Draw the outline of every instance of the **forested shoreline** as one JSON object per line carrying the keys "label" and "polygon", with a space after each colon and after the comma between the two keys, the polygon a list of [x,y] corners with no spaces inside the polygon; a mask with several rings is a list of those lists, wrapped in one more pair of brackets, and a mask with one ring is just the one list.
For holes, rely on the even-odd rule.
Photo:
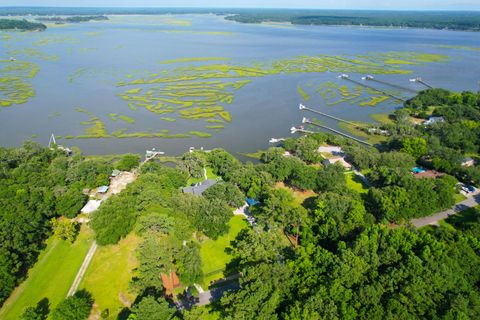
{"label": "forested shoreline", "polygon": [[[0,203],[3,209],[0,219],[0,249],[0,281],[7,284],[1,291],[2,301],[23,278],[27,269],[32,265],[46,238],[52,234],[65,235],[65,229],[57,226],[74,218],[85,201],[84,189],[106,184],[113,168],[128,171],[135,167],[136,180],[128,185],[124,191],[107,199],[89,218],[97,243],[104,248],[115,246],[132,235],[140,239],[134,253],[138,261],[128,280],[128,289],[136,298],[120,311],[123,319],[349,319],[474,319],[480,317],[480,214],[475,208],[433,226],[416,229],[408,221],[454,206],[459,189],[458,181],[479,186],[478,165],[461,166],[466,155],[478,161],[480,129],[480,94],[471,92],[456,93],[440,89],[430,89],[420,93],[392,115],[391,123],[377,126],[389,132],[387,141],[377,148],[368,147],[342,137],[324,133],[316,133],[285,140],[282,145],[259,152],[260,163],[243,163],[223,149],[189,152],[177,158],[175,169],[153,160],[139,166],[138,158],[127,156],[118,161],[83,158],[77,149],[72,158],[58,150],[51,150],[29,142],[17,149],[0,149]],[[249,202],[249,219],[230,240],[222,253],[230,256],[219,276],[210,281],[211,274],[205,271],[205,264],[211,257],[205,253],[205,244],[214,242],[231,233],[233,219],[244,219],[232,213]],[[96,296],[83,290],[52,307],[50,315],[53,319],[87,319]],[[194,306],[200,294],[194,285],[202,284],[210,289],[218,286],[217,279],[232,276],[234,283],[221,298],[206,306]],[[335,147],[349,163],[364,174],[368,182],[351,183],[355,173],[341,163],[329,164],[324,160],[335,158],[320,151],[319,147]],[[200,194],[186,193],[182,187],[197,187],[205,174],[215,183]],[[34,300],[23,316],[49,314]],[[413,167],[435,170],[440,174],[421,178],[411,171]],[[112,309],[93,310],[97,316],[116,317]],[[169,284],[168,278],[178,277],[178,284]],[[430,125],[424,122],[433,117],[439,121]],[[79,310],[73,317],[70,310]]]}
{"label": "forested shoreline", "polygon": [[99,16],[83,16],[61,17],[44,17],[36,18],[37,21],[47,22],[64,23],[78,23],[82,22],[99,21],[106,21],[110,19],[106,16],[102,15],[97,15]]}
{"label": "forested shoreline", "polygon": [[44,24],[40,23],[38,23],[30,22],[24,19],[23,20],[5,19],[0,19],[0,30],[10,30],[31,31],[43,31],[47,29],[47,28]]}
{"label": "forested shoreline", "polygon": [[271,10],[267,10],[262,12],[245,12],[232,14],[225,19],[243,23],[261,23],[266,22],[289,23],[296,25],[321,25],[344,26],[361,26],[384,27],[439,29],[457,30],[466,31],[480,31],[480,13],[472,12],[430,12],[400,11],[396,12],[390,11],[356,11],[350,10],[346,11],[324,10],[297,10],[293,11]]}

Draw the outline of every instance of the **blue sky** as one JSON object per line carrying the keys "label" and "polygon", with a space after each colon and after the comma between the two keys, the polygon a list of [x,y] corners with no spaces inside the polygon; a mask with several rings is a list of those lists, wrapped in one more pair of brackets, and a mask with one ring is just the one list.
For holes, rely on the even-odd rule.
{"label": "blue sky", "polygon": [[446,9],[469,10],[480,10],[480,0],[462,0],[458,1],[452,0],[1,0],[0,6],[87,6],[96,7],[100,6],[109,7],[244,7],[267,8],[277,7],[278,8],[309,8],[328,9],[332,8],[347,9],[432,9],[439,10]]}

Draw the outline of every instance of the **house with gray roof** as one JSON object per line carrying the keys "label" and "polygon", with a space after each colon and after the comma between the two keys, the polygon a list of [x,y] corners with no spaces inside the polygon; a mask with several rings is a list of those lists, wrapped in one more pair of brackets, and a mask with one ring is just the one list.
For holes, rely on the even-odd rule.
{"label": "house with gray roof", "polygon": [[182,192],[185,193],[189,193],[195,195],[201,195],[210,187],[216,184],[217,182],[218,181],[214,180],[209,179],[211,180],[206,180],[200,183],[187,187],[181,188]]}

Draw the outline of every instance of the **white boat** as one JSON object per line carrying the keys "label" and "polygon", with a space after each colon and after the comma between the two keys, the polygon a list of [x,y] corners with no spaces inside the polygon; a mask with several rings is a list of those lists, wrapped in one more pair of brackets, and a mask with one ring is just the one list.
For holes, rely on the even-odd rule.
{"label": "white boat", "polygon": [[270,144],[274,144],[285,140],[285,138],[271,138],[269,141]]}

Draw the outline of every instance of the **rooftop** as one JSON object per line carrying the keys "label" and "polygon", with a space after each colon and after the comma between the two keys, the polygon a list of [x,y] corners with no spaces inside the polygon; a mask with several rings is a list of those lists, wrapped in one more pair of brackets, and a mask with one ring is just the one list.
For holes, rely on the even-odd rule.
{"label": "rooftop", "polygon": [[100,193],[105,193],[109,190],[109,186],[101,186],[97,188],[97,192]]}
{"label": "rooftop", "polygon": [[81,210],[81,213],[88,214],[97,210],[99,207],[102,201],[100,200],[89,200]]}
{"label": "rooftop", "polygon": [[346,161],[343,157],[334,157],[324,160],[324,164],[327,165],[332,165],[336,163],[338,163],[347,169],[351,169],[352,167],[352,165]]}
{"label": "rooftop", "polygon": [[193,186],[182,188],[182,192],[184,193],[188,193],[196,195],[202,195],[205,190],[214,185],[217,183],[217,182],[218,181],[209,179],[210,180],[206,180]]}

